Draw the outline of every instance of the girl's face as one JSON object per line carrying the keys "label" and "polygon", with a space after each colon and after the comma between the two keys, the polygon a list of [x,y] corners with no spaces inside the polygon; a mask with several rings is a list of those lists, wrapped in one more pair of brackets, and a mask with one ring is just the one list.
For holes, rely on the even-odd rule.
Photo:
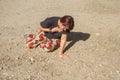
{"label": "girl's face", "polygon": [[63,25],[60,21],[59,19],[58,21],[58,28],[65,31],[69,29],[68,27]]}

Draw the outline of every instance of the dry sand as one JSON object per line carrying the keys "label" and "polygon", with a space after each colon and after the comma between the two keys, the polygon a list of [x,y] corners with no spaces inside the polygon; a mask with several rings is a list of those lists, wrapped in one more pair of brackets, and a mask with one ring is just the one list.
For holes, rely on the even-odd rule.
{"label": "dry sand", "polygon": [[[0,0],[0,80],[120,80],[120,0]],[[43,20],[48,17],[55,16],[62,16],[66,14],[68,14],[73,16],[75,20],[75,27],[69,37],[71,37],[66,46],[65,53],[69,56],[69,60],[63,60],[58,57],[58,48],[57,50],[53,52],[47,53],[38,48],[31,50],[30,50],[26,48],[23,36],[26,33],[37,33],[38,31],[39,22]]]}

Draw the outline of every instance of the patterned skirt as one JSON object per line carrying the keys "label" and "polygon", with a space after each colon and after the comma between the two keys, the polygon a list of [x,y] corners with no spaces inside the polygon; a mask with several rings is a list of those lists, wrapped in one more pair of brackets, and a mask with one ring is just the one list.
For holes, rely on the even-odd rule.
{"label": "patterned skirt", "polygon": [[44,51],[52,51],[60,46],[60,39],[48,39],[45,35],[45,33],[41,31],[41,33],[40,31],[37,35],[33,34],[25,34],[24,36],[26,40],[25,39],[27,47],[30,49],[32,49],[38,47],[42,48]]}

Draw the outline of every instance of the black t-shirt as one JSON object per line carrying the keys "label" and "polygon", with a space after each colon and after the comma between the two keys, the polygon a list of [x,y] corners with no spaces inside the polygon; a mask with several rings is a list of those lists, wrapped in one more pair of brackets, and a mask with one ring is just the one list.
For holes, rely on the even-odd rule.
{"label": "black t-shirt", "polygon": [[[49,17],[51,18],[46,18],[44,21],[40,22],[40,25],[45,28],[50,28],[51,29],[58,26],[58,20],[61,18],[59,17]],[[60,39],[62,35],[63,34],[67,34],[71,31],[68,30],[67,31],[55,32],[53,33],[49,32],[45,32],[45,36],[50,39]]]}

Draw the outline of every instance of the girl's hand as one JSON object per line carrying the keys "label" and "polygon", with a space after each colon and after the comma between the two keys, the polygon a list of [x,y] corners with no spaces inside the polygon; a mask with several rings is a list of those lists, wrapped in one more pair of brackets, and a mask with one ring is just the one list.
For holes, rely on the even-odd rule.
{"label": "girl's hand", "polygon": [[55,28],[52,28],[51,32],[60,32],[64,30],[61,30],[57,27],[53,27]]}
{"label": "girl's hand", "polygon": [[68,56],[63,53],[59,53],[59,57],[62,59],[68,59]]}

